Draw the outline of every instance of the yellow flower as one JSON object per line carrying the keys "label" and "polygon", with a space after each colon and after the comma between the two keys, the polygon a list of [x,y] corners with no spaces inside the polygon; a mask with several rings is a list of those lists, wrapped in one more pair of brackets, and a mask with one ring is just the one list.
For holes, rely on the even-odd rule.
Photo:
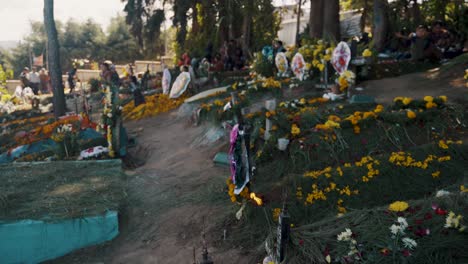
{"label": "yellow flower", "polygon": [[329,120],[324,124],[327,126],[331,128],[340,128],[340,124],[331,120]]}
{"label": "yellow flower", "polygon": [[407,112],[407,117],[410,119],[412,119],[416,118],[416,113],[410,110]]}
{"label": "yellow flower", "polygon": [[434,108],[432,107],[437,107],[437,104],[432,102],[433,101],[430,101],[426,103],[426,108],[429,109]]}
{"label": "yellow flower", "polygon": [[449,148],[447,144],[446,144],[444,140],[440,140],[438,144],[440,148],[444,149],[448,149]]}
{"label": "yellow flower", "polygon": [[391,211],[398,212],[402,212],[408,209],[409,206],[407,202],[401,201],[397,201],[389,205],[388,209]]}
{"label": "yellow flower", "polygon": [[299,135],[301,131],[299,127],[295,124],[294,123],[291,127],[291,134],[294,136]]}
{"label": "yellow flower", "polygon": [[324,56],[324,60],[326,61],[330,61],[331,60],[331,56],[332,55],[328,54]]}
{"label": "yellow flower", "polygon": [[440,99],[445,103],[446,103],[448,99],[447,96],[443,95],[438,97],[440,98],[438,99]]}
{"label": "yellow flower", "polygon": [[408,97],[405,97],[403,100],[403,104],[405,105],[409,105],[411,103],[412,99]]}
{"label": "yellow flower", "polygon": [[468,188],[463,185],[460,185],[460,190],[463,194],[464,193],[468,192]]}
{"label": "yellow flower", "polygon": [[434,178],[438,178],[439,177],[441,172],[439,171],[435,171],[437,172],[432,173],[432,177]]}
{"label": "yellow flower", "polygon": [[402,97],[396,97],[396,99],[395,97],[393,101],[395,102],[399,101],[403,101],[404,98]]}
{"label": "yellow flower", "polygon": [[356,134],[360,134],[360,130],[361,131],[359,126],[357,125],[356,125],[352,128],[354,128],[354,133]]}
{"label": "yellow flower", "polygon": [[320,64],[317,65],[317,67],[322,73],[323,69],[324,71],[325,65],[320,63]]}
{"label": "yellow flower", "polygon": [[433,102],[433,97],[431,96],[425,96],[424,99],[424,101],[429,102]]}
{"label": "yellow flower", "polygon": [[364,57],[371,57],[372,55],[372,51],[368,50],[370,49],[365,49],[362,55]]}
{"label": "yellow flower", "polygon": [[379,113],[383,111],[384,109],[383,105],[377,105],[374,111],[375,113]]}

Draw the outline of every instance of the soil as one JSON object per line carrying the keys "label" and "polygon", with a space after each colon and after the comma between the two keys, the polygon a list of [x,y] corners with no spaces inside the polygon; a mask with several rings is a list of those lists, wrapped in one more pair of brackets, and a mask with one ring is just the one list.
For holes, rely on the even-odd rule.
{"label": "soil", "polygon": [[216,193],[223,194],[223,185],[229,174],[228,168],[214,166],[212,160],[217,151],[225,145],[225,141],[221,140],[210,146],[191,146],[193,141],[203,136],[206,128],[192,126],[184,120],[177,119],[177,112],[171,112],[152,119],[130,122],[126,124],[128,131],[138,133],[137,143],[150,150],[145,165],[128,172],[128,204],[122,209],[120,223],[120,235],[112,241],[103,245],[80,250],[62,258],[49,262],[54,263],[169,263],[177,264],[184,263],[193,263],[193,251],[195,247],[197,261],[201,256],[203,227],[206,233],[208,249],[215,263],[249,263],[238,249],[213,248],[213,241],[223,237],[223,230],[217,230],[216,226],[226,215],[226,206],[221,206],[217,201],[210,201],[209,193],[213,184],[217,186]]}
{"label": "soil", "polygon": [[[137,144],[149,149],[150,153],[145,164],[137,169],[128,172],[128,202],[121,212],[120,235],[112,241],[103,245],[80,250],[50,263],[155,263],[173,264],[193,263],[193,249],[196,249],[197,260],[199,260],[202,246],[202,234],[205,229],[210,254],[215,263],[255,263],[238,248],[230,248],[227,243],[216,243],[212,241],[222,241],[223,229],[218,223],[227,216],[234,218],[233,212],[227,212],[228,197],[223,192],[224,181],[229,174],[228,169],[214,166],[212,160],[215,153],[220,150],[227,151],[226,138],[206,146],[191,146],[191,143],[202,137],[206,130],[203,126],[195,127],[188,124],[186,120],[177,119],[175,111],[151,119],[125,123],[129,131],[138,131]],[[460,68],[443,74],[438,70],[367,82],[360,84],[364,89],[363,93],[374,96],[379,103],[390,103],[396,96],[407,96],[420,99],[426,95],[447,95],[450,101],[459,101],[466,102],[468,92],[463,79],[464,69]],[[216,201],[213,196],[225,201]]]}

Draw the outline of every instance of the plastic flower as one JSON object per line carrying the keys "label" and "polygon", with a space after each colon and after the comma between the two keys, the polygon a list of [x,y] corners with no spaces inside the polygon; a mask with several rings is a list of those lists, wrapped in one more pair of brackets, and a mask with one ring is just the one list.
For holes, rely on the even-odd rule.
{"label": "plastic flower", "polygon": [[372,55],[372,51],[368,49],[365,49],[362,55],[364,57],[371,57]]}
{"label": "plastic flower", "polygon": [[388,209],[391,211],[398,212],[406,211],[409,206],[407,202],[401,201],[397,201],[391,204],[390,204]]}
{"label": "plastic flower", "polygon": [[408,111],[407,112],[407,116],[409,119],[413,119],[416,118],[416,113],[410,110]]}

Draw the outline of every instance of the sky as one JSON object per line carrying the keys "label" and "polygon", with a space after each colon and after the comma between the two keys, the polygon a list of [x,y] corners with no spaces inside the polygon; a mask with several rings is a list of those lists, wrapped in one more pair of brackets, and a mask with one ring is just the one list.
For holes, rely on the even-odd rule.
{"label": "sky", "polygon": [[[0,17],[2,22],[0,24],[0,41],[19,41],[30,32],[30,21],[43,21],[43,0],[0,0]],[[91,17],[96,22],[102,25],[104,30],[109,26],[110,18],[124,13],[122,12],[124,5],[120,0],[54,0],[54,14],[56,20],[66,21],[71,18],[77,21],[84,21]]]}
{"label": "sky", "polygon": [[[43,21],[43,0],[0,0],[0,16],[2,23],[0,23],[0,41],[19,41],[30,32],[30,21]],[[123,15],[123,11],[124,4],[119,0],[54,0],[54,11],[55,19],[65,22],[71,18],[80,22],[85,21],[89,18],[102,25],[105,31],[111,18],[119,14]],[[275,5],[288,4],[297,2],[297,0],[273,0]]]}

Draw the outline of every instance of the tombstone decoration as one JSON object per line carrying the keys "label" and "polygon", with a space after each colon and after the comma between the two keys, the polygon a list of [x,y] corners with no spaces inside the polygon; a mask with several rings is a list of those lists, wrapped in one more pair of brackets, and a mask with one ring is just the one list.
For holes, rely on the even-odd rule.
{"label": "tombstone decoration", "polygon": [[297,52],[293,58],[291,65],[291,68],[296,77],[297,78],[302,81],[304,78],[305,71],[306,67],[306,64],[302,54],[298,53]]}
{"label": "tombstone decoration", "polygon": [[232,129],[230,135],[230,149],[229,154],[230,160],[231,180],[235,185],[234,194],[239,195],[245,187],[250,181],[250,166],[248,158],[242,153],[247,153],[245,148],[246,144],[245,145],[246,140],[245,135],[243,131],[239,129],[239,124],[236,124]]}
{"label": "tombstone decoration", "polygon": [[290,216],[287,209],[286,205],[283,205],[283,207],[278,219],[277,236],[277,240],[276,257],[277,263],[281,263],[285,258],[286,253],[286,249],[287,243],[289,239],[290,227]]}
{"label": "tombstone decoration", "polygon": [[289,67],[287,58],[284,52],[280,52],[276,54],[275,63],[278,70],[278,75],[281,76],[285,76],[287,73]]}
{"label": "tombstone decoration", "polygon": [[174,83],[170,92],[170,98],[174,99],[179,97],[184,93],[188,86],[191,80],[190,73],[188,72],[182,72],[176,79]]}
{"label": "tombstone decoration", "polygon": [[172,76],[171,78],[171,74],[168,68],[164,68],[162,82],[163,93],[165,94],[169,94],[170,87]]}
{"label": "tombstone decoration", "polygon": [[333,52],[332,58],[331,62],[334,68],[337,72],[340,75],[348,69],[348,66],[351,59],[351,51],[348,45],[344,42],[340,42],[337,46]]}

